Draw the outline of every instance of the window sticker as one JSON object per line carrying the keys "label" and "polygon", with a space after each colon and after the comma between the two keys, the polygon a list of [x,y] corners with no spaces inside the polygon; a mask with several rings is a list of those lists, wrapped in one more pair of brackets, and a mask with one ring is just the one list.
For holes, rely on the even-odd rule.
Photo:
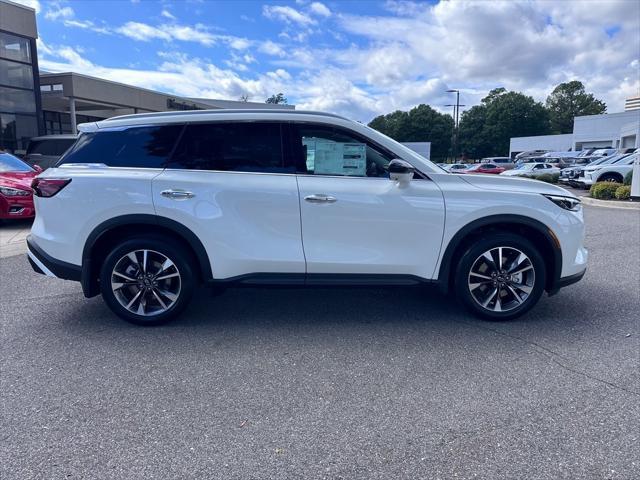
{"label": "window sticker", "polygon": [[314,174],[321,175],[333,175],[366,176],[366,145],[361,143],[344,143],[318,138],[303,138],[303,145],[305,145],[307,150],[307,168],[314,171]]}

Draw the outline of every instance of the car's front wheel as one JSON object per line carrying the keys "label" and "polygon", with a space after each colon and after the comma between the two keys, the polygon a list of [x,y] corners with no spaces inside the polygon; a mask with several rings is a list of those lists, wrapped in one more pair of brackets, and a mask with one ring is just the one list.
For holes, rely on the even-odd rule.
{"label": "car's front wheel", "polygon": [[521,236],[509,233],[497,233],[475,242],[464,250],[458,263],[455,275],[455,292],[469,310],[485,319],[496,320],[508,320],[522,315],[536,304],[543,292],[546,278],[545,264],[541,255],[532,243]]}
{"label": "car's front wheel", "polygon": [[101,268],[100,285],[103,298],[112,311],[129,322],[141,325],[156,325],[164,323],[178,315],[187,305],[193,293],[195,284],[193,262],[189,255],[181,245],[171,240],[160,237],[151,236],[132,238],[121,243],[111,250]]}

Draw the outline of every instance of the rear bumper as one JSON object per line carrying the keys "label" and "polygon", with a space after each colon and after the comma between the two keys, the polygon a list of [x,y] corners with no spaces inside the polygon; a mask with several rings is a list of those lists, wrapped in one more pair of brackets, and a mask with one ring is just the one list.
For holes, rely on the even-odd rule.
{"label": "rear bumper", "polygon": [[30,235],[27,239],[27,257],[34,271],[49,276],[68,280],[81,281],[81,267],[53,258],[41,249],[33,240]]}

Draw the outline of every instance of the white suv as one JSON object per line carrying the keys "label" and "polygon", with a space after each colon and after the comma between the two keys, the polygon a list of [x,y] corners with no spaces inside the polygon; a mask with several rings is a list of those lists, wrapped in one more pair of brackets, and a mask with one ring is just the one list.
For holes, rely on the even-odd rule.
{"label": "white suv", "polygon": [[583,176],[578,178],[579,183],[586,188],[588,188],[595,183],[600,182],[612,182],[623,183],[625,176],[633,170],[633,164],[640,153],[633,153],[631,154],[622,154],[619,156],[610,157],[610,160],[597,165],[589,165],[583,169]]}
{"label": "white suv", "polygon": [[184,310],[197,285],[402,285],[435,283],[444,291],[453,290],[470,310],[488,319],[511,319],[530,309],[546,290],[550,294],[584,276],[588,254],[583,245],[584,223],[579,199],[562,189],[536,180],[449,174],[402,145],[361,124],[330,114],[297,111],[229,110],[130,115],[79,126],[83,134],[57,165],[38,176],[33,185],[37,215],[28,242],[28,258],[37,272],[80,281],[87,298],[101,293],[108,306],[123,319],[140,324],[159,324]]}

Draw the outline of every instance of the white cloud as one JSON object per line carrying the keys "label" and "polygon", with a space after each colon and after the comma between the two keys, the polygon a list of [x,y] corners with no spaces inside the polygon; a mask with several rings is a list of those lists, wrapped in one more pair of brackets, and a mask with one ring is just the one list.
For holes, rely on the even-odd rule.
{"label": "white cloud", "polygon": [[163,9],[161,12],[161,16],[162,16],[171,20],[176,20],[176,17],[172,14],[167,9]]}
{"label": "white cloud", "polygon": [[265,5],[263,8],[263,14],[266,18],[277,20],[290,24],[296,24],[302,26],[307,26],[316,24],[317,22],[308,15],[300,11],[288,6]]}
{"label": "white cloud", "polygon": [[317,15],[324,17],[329,17],[331,16],[331,12],[329,8],[327,6],[320,2],[314,2],[310,5],[309,9],[311,12]]}
{"label": "white cloud", "polygon": [[142,41],[149,41],[153,39],[171,40],[172,38],[170,34],[166,31],[143,23],[130,21],[122,26],[117,28],[116,32],[135,40]]}
{"label": "white cloud", "polygon": [[73,9],[68,6],[63,7],[59,4],[55,3],[54,2],[45,14],[45,18],[51,20],[56,20],[59,18],[66,18],[64,19],[72,18],[75,14]]}
{"label": "white cloud", "polygon": [[286,56],[286,53],[282,47],[282,46],[270,40],[267,40],[261,44],[258,48],[260,52],[273,56],[282,57]]}

